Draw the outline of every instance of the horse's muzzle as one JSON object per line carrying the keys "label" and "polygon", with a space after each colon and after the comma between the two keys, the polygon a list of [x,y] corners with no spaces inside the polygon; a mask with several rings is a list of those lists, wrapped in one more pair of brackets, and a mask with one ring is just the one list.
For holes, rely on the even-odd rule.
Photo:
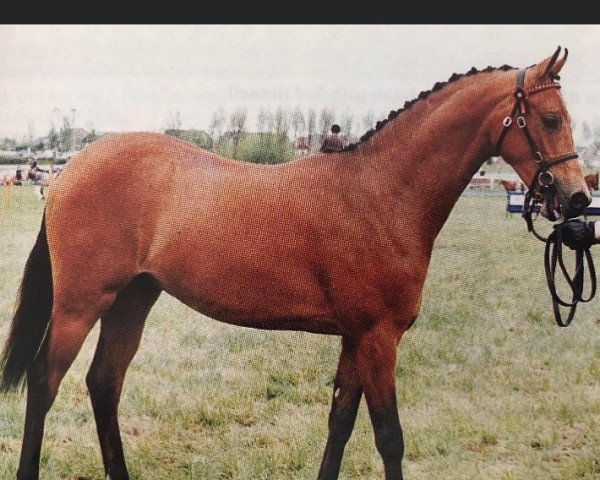
{"label": "horse's muzzle", "polygon": [[571,196],[568,203],[568,207],[565,213],[565,218],[572,218],[580,216],[584,211],[584,210],[591,202],[591,197],[587,194],[582,191],[579,191]]}

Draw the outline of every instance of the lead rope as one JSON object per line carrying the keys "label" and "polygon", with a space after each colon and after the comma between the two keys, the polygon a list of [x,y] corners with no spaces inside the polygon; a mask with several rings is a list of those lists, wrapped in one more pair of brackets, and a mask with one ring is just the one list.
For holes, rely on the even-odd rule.
{"label": "lead rope", "polygon": [[[565,222],[555,225],[553,230],[546,240],[544,260],[545,272],[547,283],[552,299],[554,315],[557,324],[561,327],[565,327],[570,324],[575,314],[578,303],[585,303],[590,301],[594,298],[596,291],[596,275],[594,265],[589,247],[575,249],[575,270],[571,278],[564,263],[562,250],[563,246],[562,237],[562,230],[568,222],[579,220],[571,219]],[[572,293],[572,298],[570,302],[561,299],[556,290],[556,269],[557,263]],[[588,269],[588,274],[590,281],[590,292],[587,298],[583,297],[585,269],[586,262]],[[560,310],[560,306],[569,308],[568,316],[563,320]]]}
{"label": "lead rope", "polygon": [[[564,262],[562,248],[563,250],[562,231],[567,223],[580,220],[574,219],[569,219],[554,226],[551,233],[547,238],[541,235],[534,229],[532,215],[538,202],[534,199],[529,190],[525,197],[523,216],[527,224],[528,231],[532,233],[539,240],[545,243],[544,264],[546,280],[551,296],[555,320],[558,326],[565,327],[570,324],[575,314],[578,303],[586,303],[592,300],[595,296],[597,284],[595,268],[589,247],[575,249],[575,271],[571,277]],[[556,276],[557,264],[572,294],[572,298],[570,302],[565,301],[558,295],[556,285]],[[587,298],[583,298],[585,267],[586,263],[590,282],[590,292]],[[567,316],[564,321],[560,310],[560,306],[570,308]]]}

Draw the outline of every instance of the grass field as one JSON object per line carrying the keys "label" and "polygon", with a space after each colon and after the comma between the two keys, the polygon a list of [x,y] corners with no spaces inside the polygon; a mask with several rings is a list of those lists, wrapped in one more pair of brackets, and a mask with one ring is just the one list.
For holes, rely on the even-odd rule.
{"label": "grass field", "polygon": [[[400,343],[397,368],[397,391],[406,444],[405,471],[407,480],[452,479],[578,480],[600,478],[600,300],[581,306],[572,326],[563,330],[555,326],[543,272],[543,245],[527,233],[520,216],[505,217],[505,198],[462,197],[437,240],[419,319]],[[315,479],[325,443],[330,396],[339,348],[338,338],[291,332],[265,332],[220,324],[198,314],[163,293],[149,317],[141,347],[128,373],[120,410],[124,444],[132,478],[160,480],[237,479]],[[95,328],[66,378],[47,420],[41,470],[43,479],[100,480],[104,478],[91,408],[84,379],[98,334]],[[43,206],[30,187],[14,188],[11,203],[0,210],[0,341],[4,343],[23,266],[38,230]],[[342,467],[341,479],[382,479],[383,473],[363,400]],[[0,398],[0,480],[14,478],[22,434],[24,395],[12,394]]]}

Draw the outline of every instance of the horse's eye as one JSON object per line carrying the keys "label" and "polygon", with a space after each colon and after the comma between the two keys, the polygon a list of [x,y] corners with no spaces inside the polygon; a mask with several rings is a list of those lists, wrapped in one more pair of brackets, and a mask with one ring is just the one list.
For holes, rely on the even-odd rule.
{"label": "horse's eye", "polygon": [[559,117],[555,115],[543,115],[541,118],[543,124],[545,128],[551,131],[556,131],[560,128],[561,122],[560,117]]}

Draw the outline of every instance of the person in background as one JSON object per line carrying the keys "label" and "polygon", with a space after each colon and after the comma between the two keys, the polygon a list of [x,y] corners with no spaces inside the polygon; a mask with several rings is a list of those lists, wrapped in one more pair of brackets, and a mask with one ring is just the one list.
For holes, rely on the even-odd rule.
{"label": "person in background", "polygon": [[48,173],[48,170],[41,169],[38,165],[37,160],[32,157],[30,157],[28,161],[30,169],[30,172],[39,172]]}
{"label": "person in background", "polygon": [[22,185],[23,181],[22,169],[19,167],[18,167],[14,176],[11,180],[11,184],[19,186]]}
{"label": "person in background", "polygon": [[27,176],[27,178],[32,180],[36,186],[36,190],[37,194],[40,199],[45,199],[44,187],[47,182],[47,178],[50,174],[50,170],[46,170],[39,167],[36,160],[32,157],[29,160],[29,170]]}
{"label": "person in background", "polygon": [[340,125],[334,124],[331,128],[331,134],[326,136],[323,142],[320,150],[321,152],[330,151],[338,151],[344,148],[344,143],[342,139],[338,136],[341,130]]}

